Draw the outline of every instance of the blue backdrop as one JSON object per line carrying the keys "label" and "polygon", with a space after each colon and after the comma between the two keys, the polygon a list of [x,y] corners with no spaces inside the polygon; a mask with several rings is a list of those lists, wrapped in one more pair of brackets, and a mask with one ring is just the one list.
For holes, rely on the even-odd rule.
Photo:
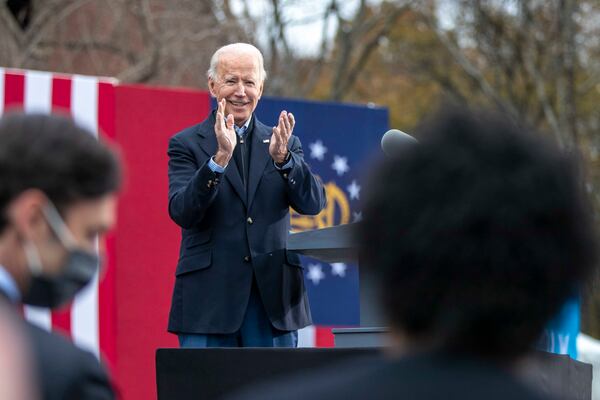
{"label": "blue backdrop", "polygon": [[[361,218],[359,205],[362,187],[361,172],[365,172],[370,163],[371,158],[381,157],[379,144],[381,136],[388,128],[388,112],[386,108],[268,97],[262,97],[256,111],[257,117],[265,124],[275,124],[281,111],[285,110],[294,114],[296,121],[294,133],[302,142],[305,158],[315,173],[321,177],[326,186],[328,198],[328,207],[318,217],[306,217],[293,213],[291,217],[292,229],[298,231],[313,229],[353,222]],[[314,323],[318,325],[359,325],[359,292],[358,269],[356,265],[328,264],[304,256],[305,281],[309,296]]]}

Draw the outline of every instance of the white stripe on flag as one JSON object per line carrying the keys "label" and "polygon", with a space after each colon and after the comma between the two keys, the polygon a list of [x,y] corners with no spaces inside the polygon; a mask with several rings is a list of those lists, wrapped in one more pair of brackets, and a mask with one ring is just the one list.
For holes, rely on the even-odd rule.
{"label": "white stripe on flag", "polygon": [[0,68],[0,117],[3,113],[4,105],[4,97],[5,89],[4,85],[5,79],[5,70],[2,68]]}
{"label": "white stripe on flag", "polygon": [[38,113],[49,114],[52,109],[52,99],[51,95],[52,89],[52,74],[50,73],[37,71],[28,71],[25,76],[24,110],[28,113]]}
{"label": "white stripe on flag", "polygon": [[315,347],[316,343],[316,329],[314,325],[310,325],[306,327],[298,330],[298,347]]}
{"label": "white stripe on flag", "polygon": [[72,308],[71,319],[71,330],[73,341],[80,347],[84,348],[99,357],[99,327],[98,320],[99,316],[98,311],[98,273],[96,273],[93,279],[86,288],[81,291],[75,298]]}
{"label": "white stripe on flag", "polygon": [[[35,71],[28,71],[25,75],[25,85],[24,102],[23,107],[26,112],[31,112],[47,114],[51,112],[51,99],[52,77],[50,73]],[[27,319],[32,323],[40,327],[49,331],[52,329],[51,313],[49,309],[29,306],[24,306],[24,313]]]}
{"label": "white stripe on flag", "polygon": [[[98,301],[99,295],[98,272],[86,288],[77,295],[73,304],[71,316],[71,332],[73,340],[77,345],[90,351],[99,357],[100,348],[99,341],[99,310]],[[75,76],[72,81],[71,106],[71,112],[75,121],[82,126],[91,130],[97,137],[98,127],[98,79],[91,77]]]}
{"label": "white stripe on flag", "polygon": [[71,113],[75,121],[80,125],[97,135],[98,131],[98,79],[94,77],[75,75],[72,81]]}

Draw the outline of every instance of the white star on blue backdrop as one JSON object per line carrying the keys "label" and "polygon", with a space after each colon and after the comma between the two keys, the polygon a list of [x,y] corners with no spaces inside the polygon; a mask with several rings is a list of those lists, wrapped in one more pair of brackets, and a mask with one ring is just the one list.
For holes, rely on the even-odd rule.
{"label": "white star on blue backdrop", "polygon": [[307,274],[307,278],[312,281],[313,285],[318,285],[321,280],[325,278],[325,274],[323,273],[321,264],[309,264],[308,267],[309,270]]}
{"label": "white star on blue backdrop", "polygon": [[338,176],[341,176],[345,173],[349,171],[348,161],[346,157],[341,157],[337,155],[334,155],[334,161],[331,167],[333,169],[337,172]]}
{"label": "white star on blue backdrop", "polygon": [[345,276],[347,267],[345,263],[331,263],[332,271],[332,275],[343,277]]}
{"label": "white star on blue backdrop", "polygon": [[320,160],[318,161],[323,161],[325,153],[327,152],[327,149],[323,144],[321,140],[317,140],[309,145],[311,153],[310,156],[312,158]]}
{"label": "white star on blue backdrop", "polygon": [[347,186],[347,190],[350,196],[350,199],[354,199],[358,200],[359,198],[361,187],[357,184],[356,180],[353,180],[351,184],[352,185]]}

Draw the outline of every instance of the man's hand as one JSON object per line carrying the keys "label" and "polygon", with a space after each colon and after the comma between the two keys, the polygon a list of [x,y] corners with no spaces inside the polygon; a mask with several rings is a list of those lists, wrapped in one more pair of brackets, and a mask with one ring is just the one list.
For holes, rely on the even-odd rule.
{"label": "man's hand", "polygon": [[218,145],[217,153],[214,157],[214,161],[220,166],[225,167],[231,158],[237,142],[236,134],[234,128],[234,118],[232,114],[228,115],[226,121],[224,116],[226,100],[222,99],[218,104],[214,129],[216,138]]}
{"label": "man's hand", "polygon": [[295,123],[294,116],[290,113],[285,112],[287,111],[282,111],[279,117],[278,124],[277,126],[273,128],[273,133],[270,141],[269,152],[274,161],[279,164],[284,164],[288,154],[288,149],[287,147],[290,136],[291,137]]}

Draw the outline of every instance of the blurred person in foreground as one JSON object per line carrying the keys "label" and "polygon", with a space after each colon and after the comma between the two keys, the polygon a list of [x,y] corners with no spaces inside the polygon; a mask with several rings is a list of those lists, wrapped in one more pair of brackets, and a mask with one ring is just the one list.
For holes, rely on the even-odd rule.
{"label": "blurred person in foreground", "polygon": [[33,363],[29,347],[24,337],[24,332],[22,328],[22,324],[18,321],[16,312],[2,296],[0,292],[0,400],[35,400],[39,398],[38,386],[36,384],[36,378],[33,371]]}
{"label": "blurred person in foreground", "polygon": [[[13,114],[0,119],[0,297],[15,308],[25,304],[53,309],[65,305],[92,280],[98,269],[99,261],[96,250],[98,242],[103,253],[102,241],[96,239],[109,230],[115,222],[116,194],[120,184],[120,168],[115,154],[85,130],[66,118],[54,116]],[[78,348],[62,336],[44,330],[20,319],[26,334],[26,339],[30,347],[42,399],[113,399],[114,395],[107,374],[94,355]]]}
{"label": "blurred person in foreground", "polygon": [[305,161],[299,138],[293,134],[295,119],[291,113],[281,112],[276,126],[270,127],[259,121],[254,112],[261,98],[266,77],[262,55],[256,47],[245,43],[235,43],[221,47],[212,56],[208,73],[208,87],[218,106],[202,123],[187,128],[172,137],[168,147],[169,215],[180,227],[182,237],[167,331],[177,334],[181,347],[296,347],[298,330],[312,323],[311,316],[299,255],[286,250],[290,224],[289,211],[291,207],[299,213],[316,215],[323,209],[326,197],[324,187]]}
{"label": "blurred person in foreground", "polygon": [[486,111],[472,112],[449,109],[438,114],[419,128],[420,143],[383,162],[372,176],[364,205],[364,222],[357,228],[362,264],[376,280],[391,331],[391,344],[384,359],[358,361],[274,386],[258,388],[243,399],[435,399],[539,399],[543,396],[520,380],[518,373],[521,360],[530,350],[546,324],[572,292],[590,273],[596,260],[593,222],[574,160],[530,130],[513,124],[504,116]]}

